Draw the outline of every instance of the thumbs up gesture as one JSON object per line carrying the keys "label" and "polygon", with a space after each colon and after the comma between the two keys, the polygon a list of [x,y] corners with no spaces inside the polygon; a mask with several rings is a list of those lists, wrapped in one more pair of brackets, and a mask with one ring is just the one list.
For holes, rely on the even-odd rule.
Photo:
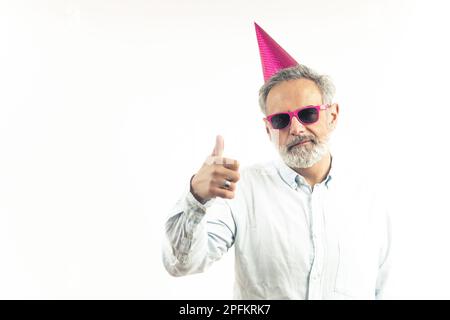
{"label": "thumbs up gesture", "polygon": [[216,138],[216,143],[212,153],[206,160],[200,169],[193,177],[191,180],[191,192],[199,202],[204,203],[213,198],[218,197],[229,199],[234,198],[234,193],[236,189],[236,184],[240,177],[238,172],[239,166],[238,161],[223,157],[224,141],[222,136],[218,135]]}

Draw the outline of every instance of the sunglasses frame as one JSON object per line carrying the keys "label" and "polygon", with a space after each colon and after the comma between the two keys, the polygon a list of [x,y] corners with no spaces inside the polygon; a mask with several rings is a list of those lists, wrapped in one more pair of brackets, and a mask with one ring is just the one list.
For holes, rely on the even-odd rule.
{"label": "sunglasses frame", "polygon": [[[325,110],[329,108],[331,104],[322,104],[324,105],[311,106],[313,105],[305,106],[301,107],[293,111],[291,111],[276,113],[269,115],[263,119],[268,121],[274,130],[282,130],[287,128],[290,127],[292,120],[293,117],[296,117],[299,122],[303,125],[310,125],[315,123],[319,120],[320,114],[320,110]],[[301,111],[305,109],[311,109],[309,108],[313,108],[317,110],[318,114],[317,120],[313,122],[307,123],[309,122],[304,122],[299,118],[298,113]],[[273,125],[271,119],[275,116],[280,115],[284,115],[282,114],[286,114],[290,116],[289,122],[287,126],[282,128],[278,129],[273,128]]]}

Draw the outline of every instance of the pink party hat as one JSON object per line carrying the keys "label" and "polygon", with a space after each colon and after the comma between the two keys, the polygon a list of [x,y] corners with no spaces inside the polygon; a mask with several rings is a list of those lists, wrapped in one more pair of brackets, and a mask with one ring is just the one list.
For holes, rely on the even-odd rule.
{"label": "pink party hat", "polygon": [[286,68],[293,67],[299,63],[293,58],[274,40],[255,22],[254,24],[259,48],[264,77],[265,82],[272,76],[280,70]]}

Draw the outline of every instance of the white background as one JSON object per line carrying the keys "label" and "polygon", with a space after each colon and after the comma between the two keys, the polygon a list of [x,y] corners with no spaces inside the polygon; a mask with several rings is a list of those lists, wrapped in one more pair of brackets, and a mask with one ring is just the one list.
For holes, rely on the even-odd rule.
{"label": "white background", "polygon": [[225,155],[237,159],[245,166],[277,156],[265,134],[257,102],[257,93],[263,81],[253,22],[257,22],[298,61],[333,77],[337,88],[336,100],[341,106],[340,124],[333,138],[333,150],[354,168],[373,175],[387,194],[395,226],[395,255],[388,297],[404,299],[450,298],[450,281],[448,179],[449,82],[448,7],[445,1],[378,0],[314,1],[180,1],[120,1],[116,0],[44,1],[0,0],[0,298],[51,299],[201,299],[232,298],[234,256],[231,252],[204,274],[178,278],[171,278],[161,265],[161,247],[165,217],[214,145],[215,135],[219,133],[225,137]]}

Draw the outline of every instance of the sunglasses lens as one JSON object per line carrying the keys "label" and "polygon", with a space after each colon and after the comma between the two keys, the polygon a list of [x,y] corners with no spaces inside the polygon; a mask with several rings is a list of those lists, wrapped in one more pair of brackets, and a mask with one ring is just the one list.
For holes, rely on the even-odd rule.
{"label": "sunglasses lens", "polygon": [[276,115],[271,118],[271,122],[274,129],[282,129],[289,125],[290,121],[290,117],[289,114],[280,114]]}
{"label": "sunglasses lens", "polygon": [[299,111],[298,116],[301,121],[305,123],[313,123],[317,121],[319,116],[318,110],[315,108],[306,108]]}

